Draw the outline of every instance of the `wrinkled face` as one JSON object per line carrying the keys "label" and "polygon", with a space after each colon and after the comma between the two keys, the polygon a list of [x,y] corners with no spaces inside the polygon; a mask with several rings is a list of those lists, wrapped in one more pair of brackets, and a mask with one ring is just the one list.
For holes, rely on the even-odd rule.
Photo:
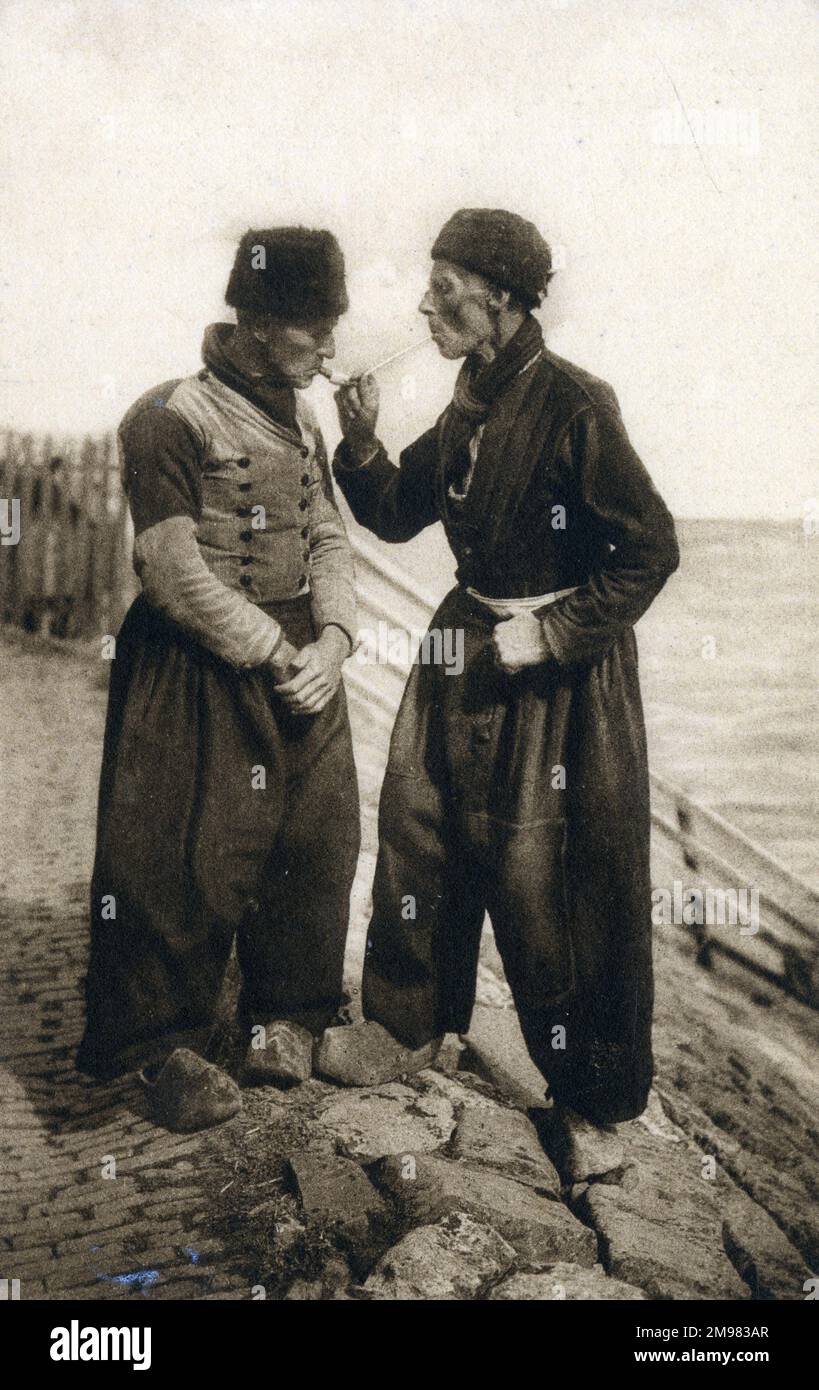
{"label": "wrinkled face", "polygon": [[427,319],[431,335],[441,355],[448,359],[456,359],[473,352],[478,352],[492,340],[495,329],[495,319],[490,311],[493,295],[492,286],[481,276],[445,260],[434,260],[428,288],[418,308]]}
{"label": "wrinkled face", "polygon": [[338,322],[338,318],[326,318],[300,325],[274,319],[267,320],[264,330],[264,336],[258,339],[263,346],[268,365],[276,375],[281,377],[296,389],[303,389],[309,386],[324,361],[335,357],[334,331]]}

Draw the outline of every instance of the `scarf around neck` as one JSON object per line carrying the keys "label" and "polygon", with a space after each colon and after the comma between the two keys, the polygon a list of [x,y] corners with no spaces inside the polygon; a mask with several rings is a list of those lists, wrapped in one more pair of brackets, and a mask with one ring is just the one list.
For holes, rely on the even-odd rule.
{"label": "scarf around neck", "polygon": [[269,416],[277,424],[298,433],[295,390],[290,385],[243,371],[233,358],[231,352],[231,341],[235,326],[229,323],[216,323],[208,326],[203,339],[202,355],[205,365],[225,384],[243,396]]}
{"label": "scarf around neck", "polygon": [[486,363],[474,355],[468,356],[462,366],[455,383],[453,397],[442,418],[439,439],[445,485],[456,495],[465,493],[464,485],[471,466],[469,442],[478,427],[485,422],[495,401],[526,366],[537,358],[543,347],[542,327],[533,316],[528,314],[514,335],[490,362]]}

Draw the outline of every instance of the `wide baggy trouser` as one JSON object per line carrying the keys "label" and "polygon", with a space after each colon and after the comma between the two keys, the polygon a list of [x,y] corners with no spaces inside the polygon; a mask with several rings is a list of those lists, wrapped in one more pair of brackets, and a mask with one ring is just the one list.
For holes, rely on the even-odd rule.
{"label": "wide baggy trouser", "polygon": [[509,677],[494,662],[490,641],[496,618],[460,590],[451,592],[430,625],[463,631],[464,671],[450,676],[444,666],[416,664],[410,676],[395,724],[379,810],[379,849],[363,979],[363,1011],[408,1045],[418,1046],[444,1031],[466,1032],[474,1003],[481,929],[488,911],[529,1052],[557,1098],[600,1124],[630,1118],[644,1110],[652,1077],[651,1026],[653,999],[650,910],[648,774],[633,632],[626,631],[595,666],[567,672],[552,662]]}
{"label": "wide baggy trouser", "polygon": [[[86,986],[87,1023],[77,1065],[95,1075],[113,1075],[164,1056],[177,1044],[205,1050],[234,937],[242,973],[243,1004],[254,1019],[294,1018],[317,1031],[333,1017],[342,997],[343,957],[360,834],[357,782],[343,687],[318,717],[292,717],[275,694],[270,670],[236,671],[165,620],[140,597],[132,606],[120,632],[112,671],[100,788],[96,857],[91,888],[91,951]],[[308,597],[266,606],[296,646],[314,640]]]}

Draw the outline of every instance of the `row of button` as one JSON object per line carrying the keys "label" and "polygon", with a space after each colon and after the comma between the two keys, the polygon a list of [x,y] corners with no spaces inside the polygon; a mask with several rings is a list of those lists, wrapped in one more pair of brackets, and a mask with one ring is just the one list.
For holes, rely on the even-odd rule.
{"label": "row of button", "polygon": [[[253,582],[250,575],[241,575],[239,584],[248,589]],[[238,460],[238,467],[244,469],[248,468],[251,462],[249,458],[243,457]],[[246,530],[240,533],[240,539],[245,542],[253,540],[252,532]],[[237,515],[244,517],[251,515],[251,507],[237,508]],[[249,555],[240,557],[240,564],[245,566],[253,562],[253,557]],[[242,491],[249,491],[252,485],[248,483],[241,483],[238,488]]]}
{"label": "row of button", "polygon": [[[307,445],[303,445],[299,450],[300,456],[304,459],[309,459],[310,455],[310,451],[307,447]],[[239,468],[250,468],[250,459],[236,459],[236,463],[238,463]]]}
{"label": "row of button", "polygon": [[[254,538],[252,530],[245,530],[240,533],[240,539],[245,543],[251,543]],[[236,511],[237,516],[244,518],[251,515],[252,509],[248,507],[238,507]],[[250,575],[242,575],[239,582],[243,587],[248,588],[253,584]],[[254,563],[254,558],[251,554],[240,557],[240,565],[245,566]],[[245,469],[250,466],[251,459],[244,457],[237,461],[238,467]],[[306,488],[309,484],[310,478],[308,473],[304,473],[301,477],[301,485]],[[252,485],[246,482],[238,484],[239,491],[248,492]],[[307,574],[302,574],[299,580],[299,589],[303,589],[307,582]],[[309,505],[307,498],[302,498],[299,503],[300,510],[305,511]],[[302,458],[309,457],[309,449],[303,445],[299,451]],[[307,540],[309,536],[309,527],[305,526],[301,530],[302,539]],[[310,553],[309,548],[303,549],[302,557],[304,561],[309,561]]]}

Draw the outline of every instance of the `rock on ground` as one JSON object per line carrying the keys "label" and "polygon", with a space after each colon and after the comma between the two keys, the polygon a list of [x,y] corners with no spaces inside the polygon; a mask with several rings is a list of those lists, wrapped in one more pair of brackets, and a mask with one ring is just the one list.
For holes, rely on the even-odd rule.
{"label": "rock on ground", "polygon": [[560,1262],[543,1271],[511,1273],[492,1289],[487,1296],[490,1301],[632,1301],[647,1300],[647,1295],[642,1289],[607,1276],[600,1264],[588,1269],[572,1263]]}
{"label": "rock on ground", "polygon": [[723,1243],[733,1263],[757,1299],[797,1300],[804,1297],[804,1284],[813,1274],[800,1254],[768,1214],[740,1189],[727,1193],[721,1188],[723,1211]]}
{"label": "rock on ground", "polygon": [[703,1177],[702,1154],[687,1145],[665,1142],[636,1123],[620,1126],[627,1144],[629,1163],[635,1165],[636,1179],[628,1190],[619,1185],[592,1183],[581,1196],[575,1210],[599,1233],[604,1264],[609,1274],[645,1289],[652,1299],[748,1299],[750,1292],[732,1264],[723,1246],[721,1199],[715,1184]]}
{"label": "rock on ground", "polygon": [[480,1108],[474,1107],[465,1110],[458,1124],[453,1143],[453,1154],[471,1163],[495,1168],[520,1182],[546,1189],[558,1197],[560,1190],[560,1178],[554,1166],[544,1151],[535,1128],[529,1119],[519,1111],[494,1104],[488,1104]]}
{"label": "rock on ground", "polygon": [[625,1161],[625,1145],[614,1127],[599,1128],[569,1109],[560,1107],[549,1112],[545,1126],[544,1141],[566,1183],[576,1183],[619,1169]]}
{"label": "rock on ground", "polygon": [[384,1202],[359,1165],[341,1157],[330,1157],[306,1152],[289,1157],[289,1166],[296,1180],[304,1212],[311,1219],[337,1224],[350,1239],[365,1242],[368,1237],[371,1219],[384,1213]]}
{"label": "rock on ground", "polygon": [[462,1211],[497,1230],[513,1247],[519,1258],[528,1264],[549,1264],[560,1259],[591,1267],[597,1258],[597,1240],[594,1232],[577,1220],[562,1202],[540,1195],[530,1187],[487,1169],[474,1169],[463,1163],[430,1155],[420,1155],[409,1160],[401,1155],[383,1159],[376,1168],[376,1180],[395,1200],[405,1218],[419,1224],[431,1223],[449,1211]]}
{"label": "rock on ground", "polygon": [[433,1094],[420,1095],[406,1085],[391,1083],[376,1089],[366,1089],[343,1095],[324,1106],[318,1114],[319,1124],[334,1140],[346,1156],[365,1162],[390,1154],[415,1154],[433,1151],[443,1146],[450,1138],[455,1122],[452,1103],[442,1096]]}
{"label": "rock on ground", "polygon": [[375,1300],[451,1300],[474,1299],[487,1285],[511,1267],[515,1257],[514,1249],[491,1227],[476,1222],[464,1212],[454,1212],[434,1224],[416,1228],[389,1250],[380,1260],[363,1287]]}

